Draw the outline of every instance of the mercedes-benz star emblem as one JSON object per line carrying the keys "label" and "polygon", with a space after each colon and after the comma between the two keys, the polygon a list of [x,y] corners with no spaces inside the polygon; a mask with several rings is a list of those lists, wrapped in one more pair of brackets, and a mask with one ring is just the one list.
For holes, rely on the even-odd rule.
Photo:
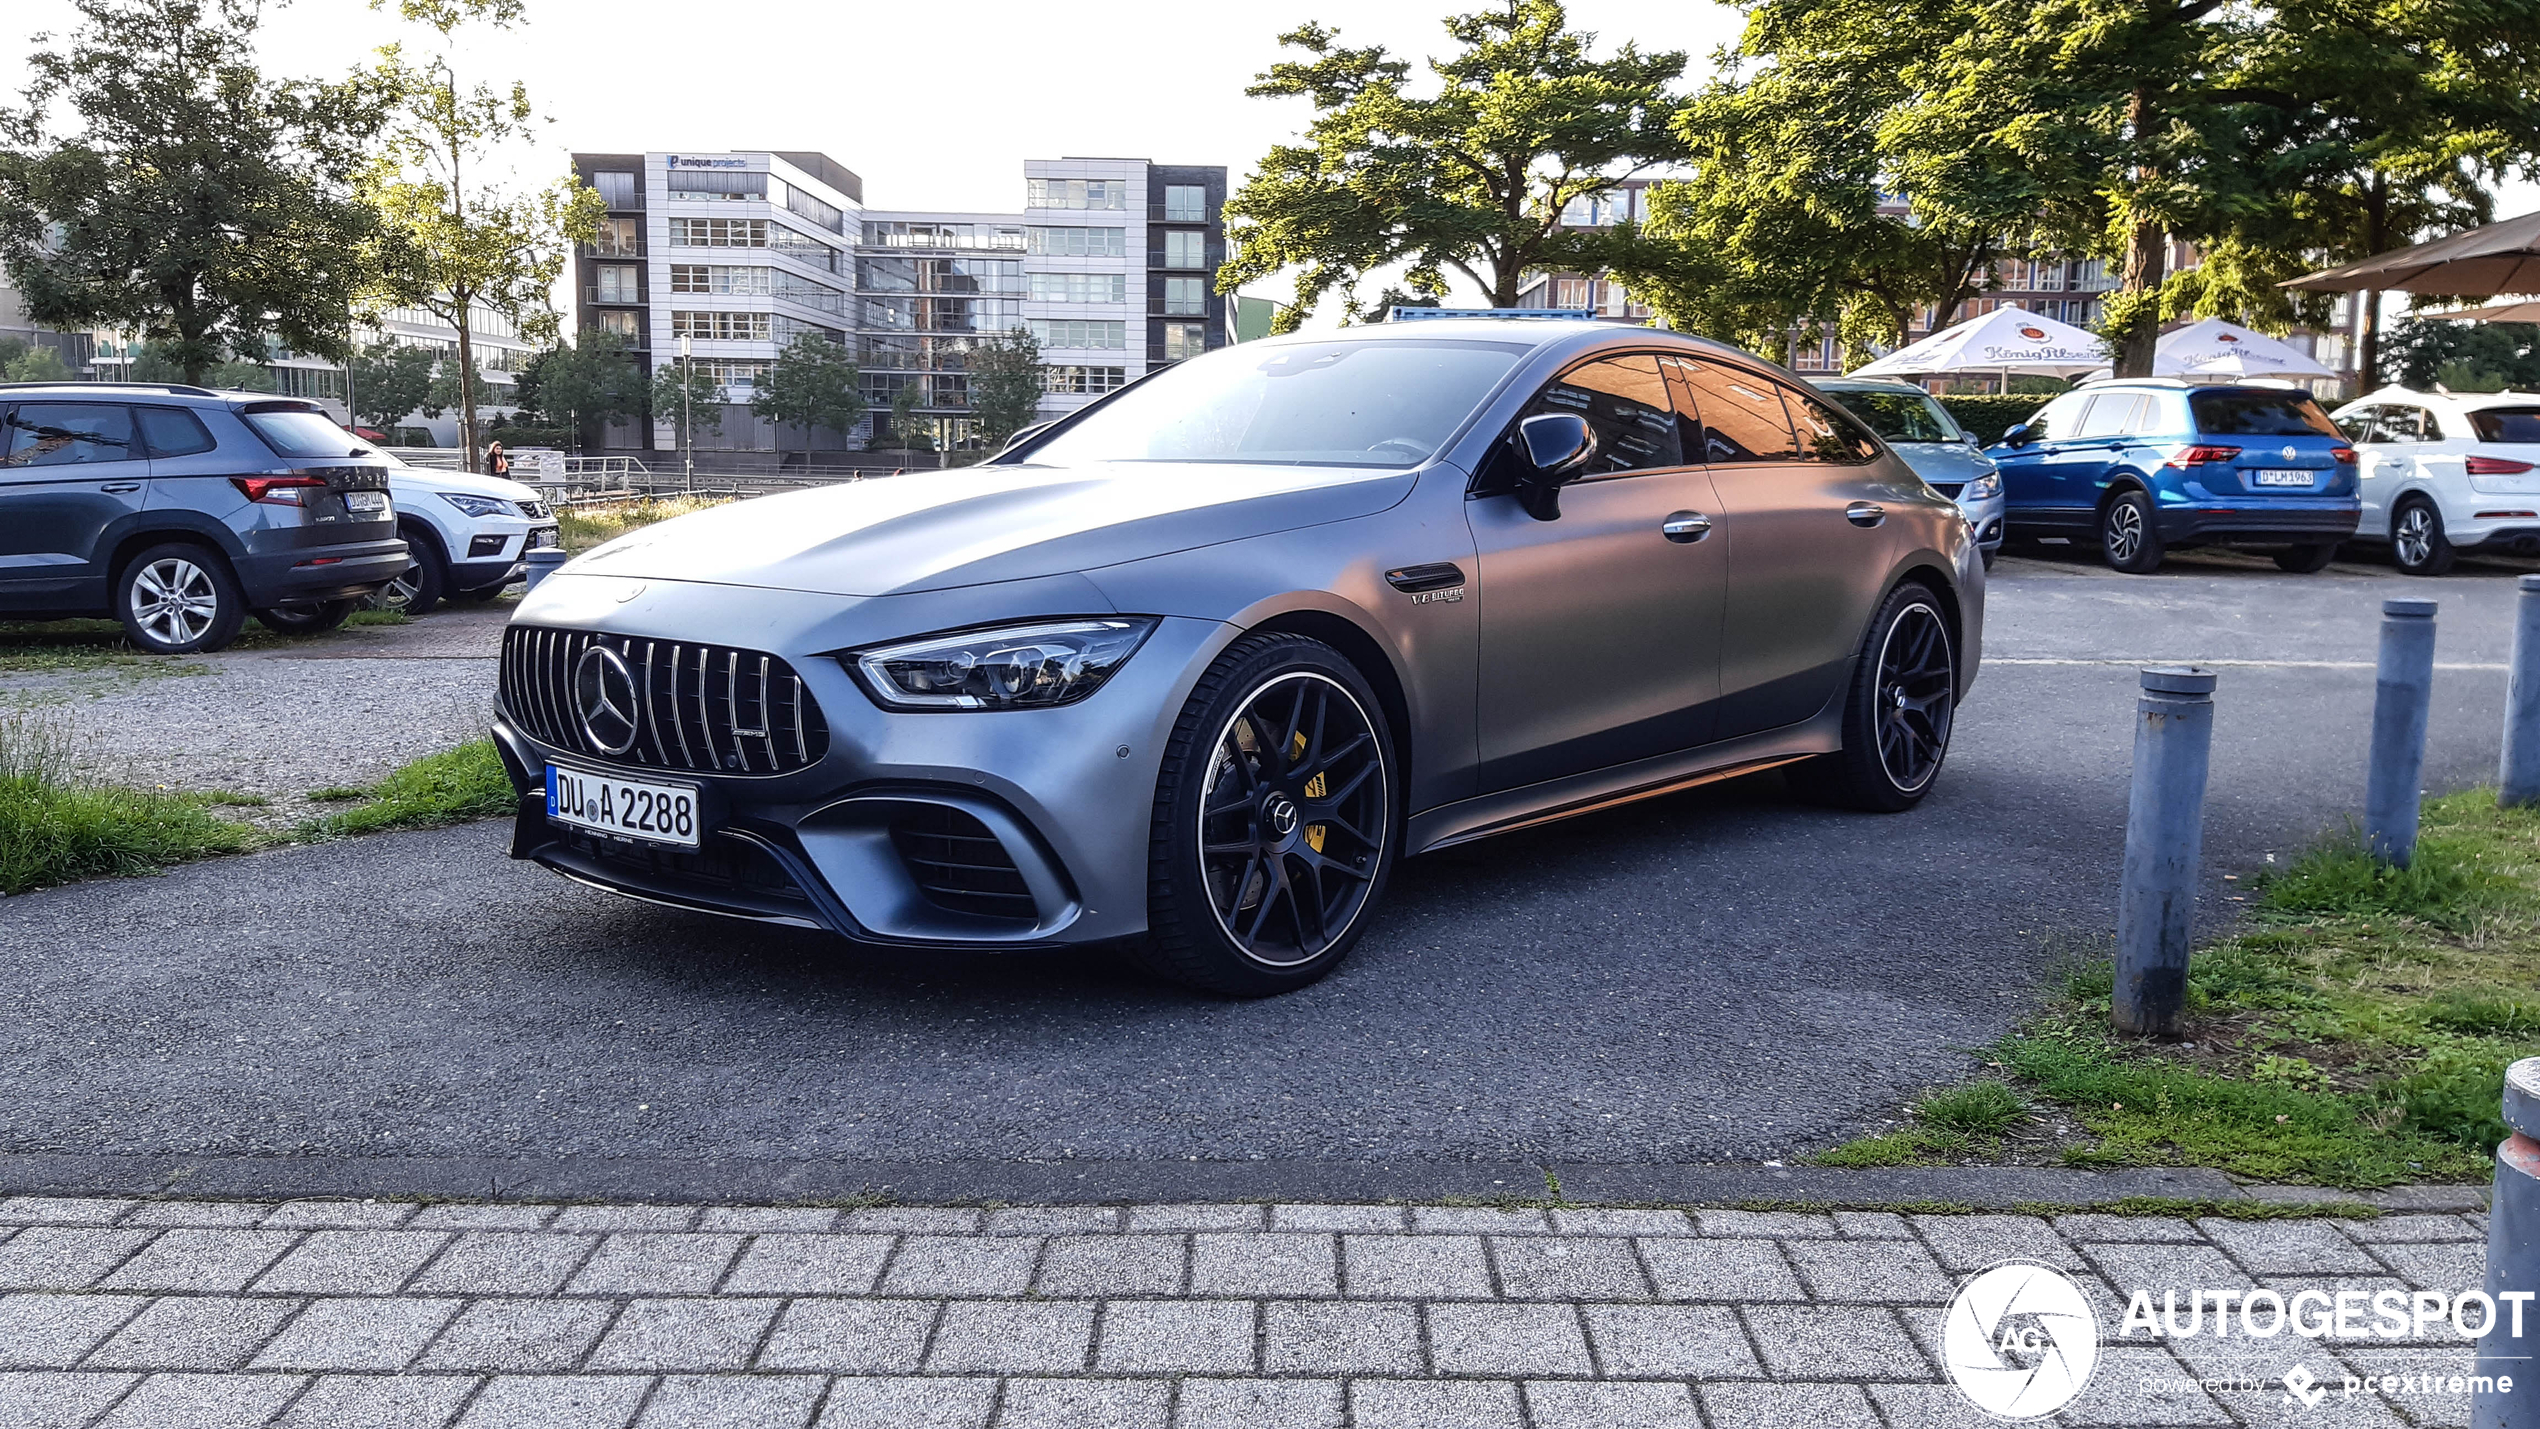
{"label": "mercedes-benz star emblem", "polygon": [[575,663],[572,686],[582,730],[600,752],[612,755],[625,754],[634,744],[638,728],[639,694],[629,666],[615,650],[597,643],[584,651]]}
{"label": "mercedes-benz star emblem", "polygon": [[1267,811],[1273,831],[1278,836],[1284,838],[1295,830],[1299,817],[1297,807],[1285,797],[1274,796],[1270,802]]}

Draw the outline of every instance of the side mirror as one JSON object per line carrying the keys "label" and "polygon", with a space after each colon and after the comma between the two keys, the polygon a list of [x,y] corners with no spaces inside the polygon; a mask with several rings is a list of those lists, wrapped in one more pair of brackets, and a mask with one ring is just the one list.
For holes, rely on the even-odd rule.
{"label": "side mirror", "polygon": [[2034,440],[2029,423],[2022,422],[2007,429],[1999,439],[2000,444],[2015,446],[2025,445]]}
{"label": "side mirror", "polygon": [[1521,506],[1535,519],[1549,521],[1558,517],[1558,488],[1578,475],[1595,452],[1595,435],[1584,419],[1574,414],[1554,413],[1525,418],[1518,428],[1519,449],[1532,470],[1521,479],[1517,493]]}

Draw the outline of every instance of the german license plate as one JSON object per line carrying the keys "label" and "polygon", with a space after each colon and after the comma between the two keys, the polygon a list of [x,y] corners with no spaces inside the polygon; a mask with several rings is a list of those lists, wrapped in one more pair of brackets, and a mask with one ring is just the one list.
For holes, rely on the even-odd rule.
{"label": "german license plate", "polygon": [[2260,469],[2254,472],[2254,484],[2263,487],[2309,487],[2315,483],[2315,473],[2309,470],[2295,469]]}
{"label": "german license plate", "polygon": [[666,844],[693,849],[700,845],[696,786],[625,779],[548,765],[546,771],[547,811],[548,820],[621,838]]}
{"label": "german license plate", "polygon": [[357,490],[344,493],[344,502],[347,512],[361,514],[385,512],[389,507],[388,493],[377,491]]}
{"label": "german license plate", "polygon": [[550,526],[533,529],[528,535],[523,546],[524,551],[536,549],[552,548],[560,545],[560,533],[558,527]]}

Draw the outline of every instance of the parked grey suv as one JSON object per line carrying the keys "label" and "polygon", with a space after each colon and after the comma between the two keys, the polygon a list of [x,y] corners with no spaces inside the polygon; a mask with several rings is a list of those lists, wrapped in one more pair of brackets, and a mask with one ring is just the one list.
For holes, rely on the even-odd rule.
{"label": "parked grey suv", "polygon": [[1580,322],[1444,320],[1257,341],[1178,363],[1030,436],[982,466],[740,502],[634,532],[579,557],[524,598],[505,636],[496,739],[521,798],[513,855],[635,897],[907,946],[1015,950],[1129,938],[1160,971],[1207,989],[1252,996],[1297,987],[1329,971],[1362,932],[1396,858],[1739,774],[1782,766],[1807,796],[1866,809],[1904,810],[1933,787],[1980,648],[1984,572],[1965,520],[1865,428],[1788,375],[1738,351],[1671,333]]}
{"label": "parked grey suv", "polygon": [[409,561],[387,493],[386,462],[313,402],[177,384],[0,384],[0,616],[13,619],[114,616],[137,646],[166,654],[220,649],[234,639],[248,612],[280,630],[313,630],[340,623],[357,599],[394,579]]}

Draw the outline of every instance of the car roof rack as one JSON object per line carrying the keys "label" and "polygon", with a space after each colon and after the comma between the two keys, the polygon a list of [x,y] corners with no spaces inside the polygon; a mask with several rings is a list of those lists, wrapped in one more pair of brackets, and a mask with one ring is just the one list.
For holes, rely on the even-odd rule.
{"label": "car roof rack", "polygon": [[188,395],[217,396],[221,394],[215,390],[191,384],[159,382],[84,382],[72,381],[44,381],[0,382],[0,389],[89,387],[144,388]]}

